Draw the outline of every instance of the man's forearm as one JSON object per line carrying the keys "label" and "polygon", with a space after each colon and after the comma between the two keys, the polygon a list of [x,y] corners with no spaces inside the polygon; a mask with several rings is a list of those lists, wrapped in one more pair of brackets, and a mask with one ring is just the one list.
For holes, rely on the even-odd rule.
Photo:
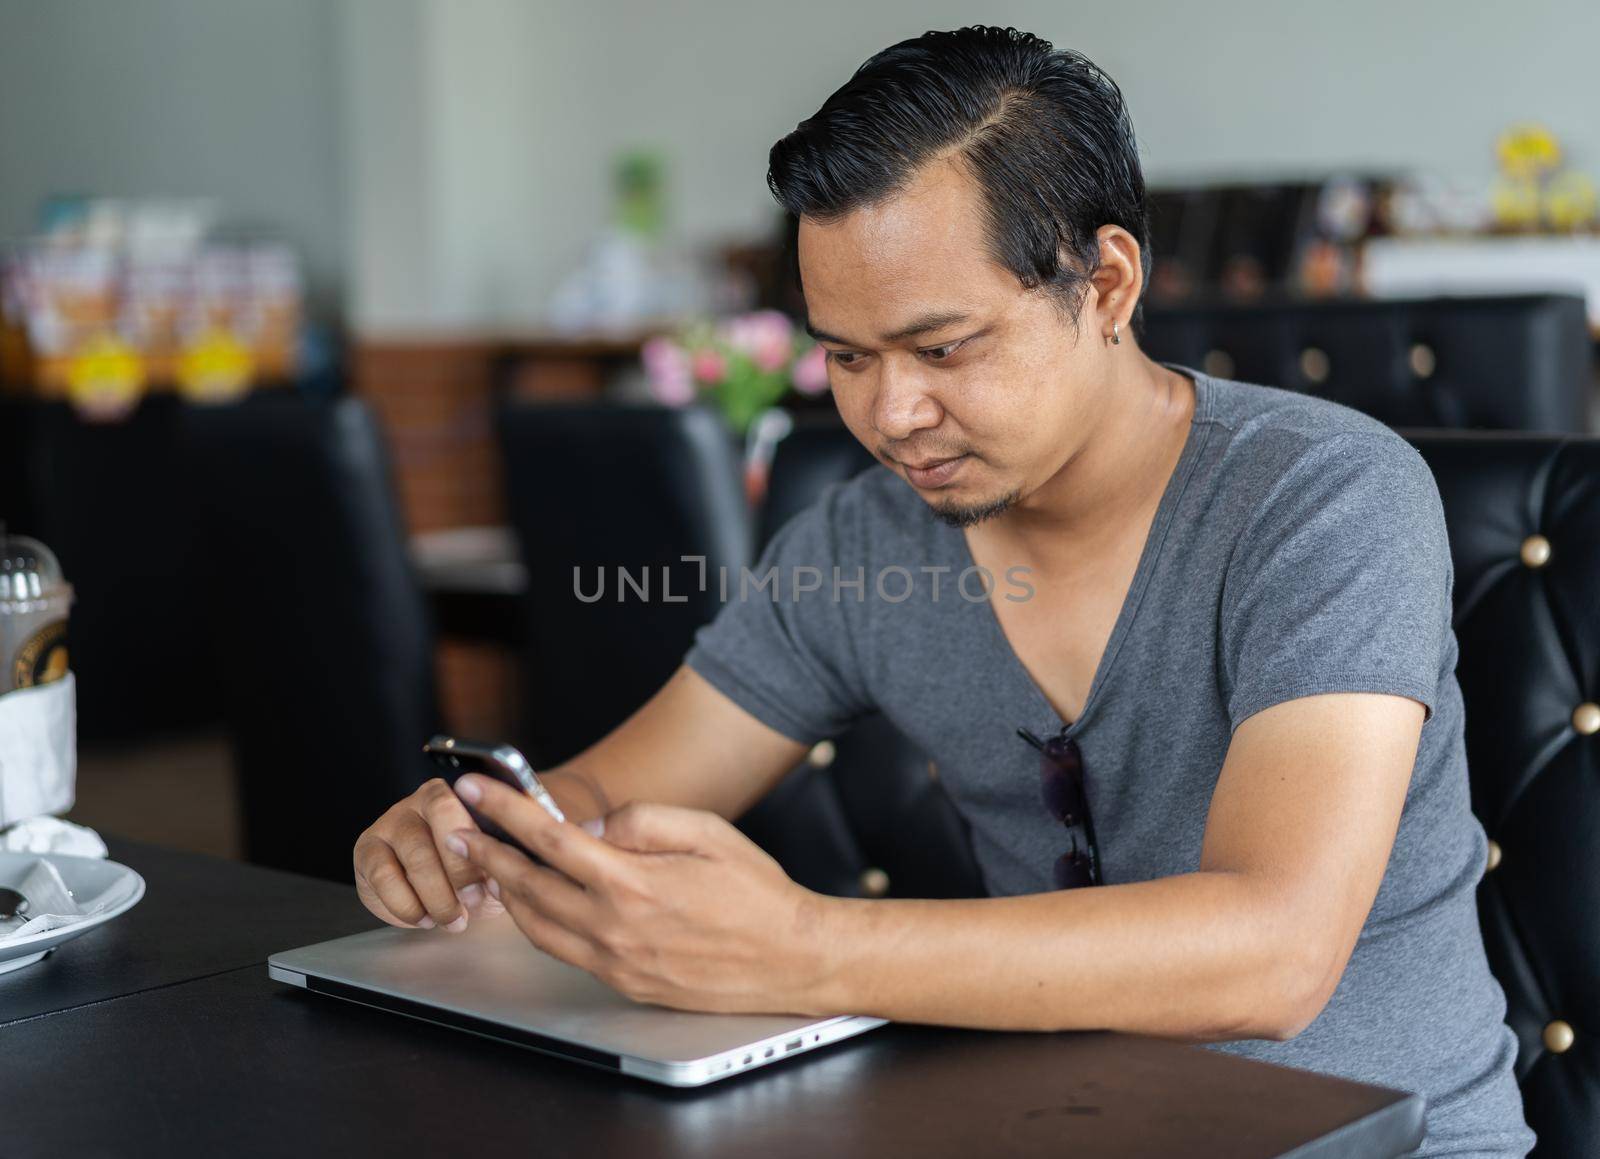
{"label": "man's forearm", "polygon": [[1298,944],[1285,925],[1286,910],[1253,880],[1241,873],[1204,872],[1140,883],[996,899],[873,901],[823,899],[815,935],[820,948],[819,981],[806,1004],[813,1012],[869,1014],[895,1020],[1000,1029],[1105,1029],[1200,1040],[1261,1037],[1280,1038],[1298,1032],[1326,999],[1328,958],[1316,945]]}

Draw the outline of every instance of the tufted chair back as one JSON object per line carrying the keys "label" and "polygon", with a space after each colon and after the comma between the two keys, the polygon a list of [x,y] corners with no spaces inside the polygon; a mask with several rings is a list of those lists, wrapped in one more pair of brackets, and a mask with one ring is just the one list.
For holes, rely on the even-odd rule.
{"label": "tufted chair back", "polygon": [[1433,470],[1443,499],[1455,569],[1455,628],[1461,649],[1458,676],[1466,705],[1466,738],[1474,806],[1491,839],[1488,867],[1479,895],[1481,922],[1491,965],[1506,992],[1509,1024],[1521,1040],[1517,1071],[1541,1157],[1594,1156],[1600,1146],[1600,837],[1600,439],[1457,432],[1406,432]]}
{"label": "tufted chair back", "polygon": [[1141,343],[1150,356],[1195,367],[1214,375],[1282,386],[1338,401],[1395,426],[1585,432],[1592,387],[1592,355],[1584,300],[1578,296],[1548,295],[1166,307],[1147,306]]}

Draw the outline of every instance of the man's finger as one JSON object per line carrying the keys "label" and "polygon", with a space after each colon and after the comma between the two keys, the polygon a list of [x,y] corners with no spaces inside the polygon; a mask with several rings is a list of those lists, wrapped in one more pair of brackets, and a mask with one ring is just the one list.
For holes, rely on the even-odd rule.
{"label": "man's finger", "polygon": [[[468,774],[459,779],[455,786],[469,798],[476,793],[473,807],[496,822],[515,838],[550,865],[581,885],[599,884],[607,873],[618,869],[618,851],[587,832],[580,826],[557,821],[530,797],[490,778]],[[484,864],[473,858],[481,868]]]}
{"label": "man's finger", "polygon": [[705,855],[719,847],[731,827],[728,822],[716,814],[707,811],[645,802],[630,802],[608,815],[604,820],[603,838],[609,844],[633,851],[649,853],[678,852]]}
{"label": "man's finger", "polygon": [[511,918],[529,941],[538,949],[568,964],[592,973],[597,965],[598,954],[593,944],[579,934],[565,928],[516,897],[508,897],[507,909]]}
{"label": "man's finger", "polygon": [[452,932],[461,932],[467,925],[467,913],[445,871],[433,835],[419,822],[393,843],[394,851],[404,868],[408,882],[434,922]]}
{"label": "man's finger", "polygon": [[[472,884],[481,884],[482,874],[477,868],[446,849],[443,844],[443,836],[460,829],[476,829],[475,824],[466,808],[456,794],[442,778],[435,778],[425,784],[415,796],[418,811],[434,836],[444,870],[454,889],[459,893]],[[469,893],[465,900],[472,901]]]}
{"label": "man's finger", "polygon": [[409,883],[404,869],[391,847],[380,839],[358,843],[355,865],[358,892],[374,914],[389,924],[407,927],[418,926],[429,929],[435,924]]}
{"label": "man's finger", "polygon": [[558,872],[536,865],[517,850],[476,830],[464,830],[448,835],[445,839],[458,855],[470,861],[498,885],[500,903],[510,909],[519,904],[587,939],[593,916],[593,902],[585,890]]}

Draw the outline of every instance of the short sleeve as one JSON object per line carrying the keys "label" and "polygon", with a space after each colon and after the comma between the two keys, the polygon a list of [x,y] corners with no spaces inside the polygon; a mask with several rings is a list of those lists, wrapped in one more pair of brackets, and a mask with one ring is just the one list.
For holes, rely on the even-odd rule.
{"label": "short sleeve", "polygon": [[808,744],[843,732],[857,718],[871,710],[852,638],[857,629],[849,610],[860,606],[847,585],[842,598],[834,579],[861,566],[859,552],[843,545],[855,540],[845,484],[839,484],[784,526],[773,538],[754,569],[728,575],[720,614],[698,632],[684,663],[757,719],[792,739]]}
{"label": "short sleeve", "polygon": [[1419,454],[1396,435],[1348,433],[1318,442],[1295,459],[1275,485],[1235,546],[1224,586],[1220,622],[1220,652],[1232,726],[1281,701],[1328,692],[1379,692],[1417,699],[1431,718],[1451,630],[1450,591],[1453,573],[1442,508],[1434,478]]}

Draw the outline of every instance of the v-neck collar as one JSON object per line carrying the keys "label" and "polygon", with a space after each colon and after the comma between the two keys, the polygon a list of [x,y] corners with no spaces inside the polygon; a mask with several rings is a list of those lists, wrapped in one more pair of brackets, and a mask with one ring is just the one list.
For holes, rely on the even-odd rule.
{"label": "v-neck collar", "polygon": [[[1136,571],[1095,671],[1082,709],[1073,722],[1065,722],[1017,655],[998,618],[991,599],[982,601],[985,631],[991,638],[991,643],[1003,651],[1013,671],[1027,689],[1032,702],[1025,716],[1032,722],[1053,721],[1048,734],[1064,731],[1067,736],[1076,737],[1091,719],[1115,663],[1117,653],[1131,631],[1138,609],[1157,563],[1172,520],[1209,433],[1212,402],[1210,377],[1185,366],[1162,362],[1163,366],[1189,377],[1195,386],[1195,405],[1182,451],[1167,483],[1143,547]],[[957,546],[968,568],[976,565],[964,533],[956,529]]]}

